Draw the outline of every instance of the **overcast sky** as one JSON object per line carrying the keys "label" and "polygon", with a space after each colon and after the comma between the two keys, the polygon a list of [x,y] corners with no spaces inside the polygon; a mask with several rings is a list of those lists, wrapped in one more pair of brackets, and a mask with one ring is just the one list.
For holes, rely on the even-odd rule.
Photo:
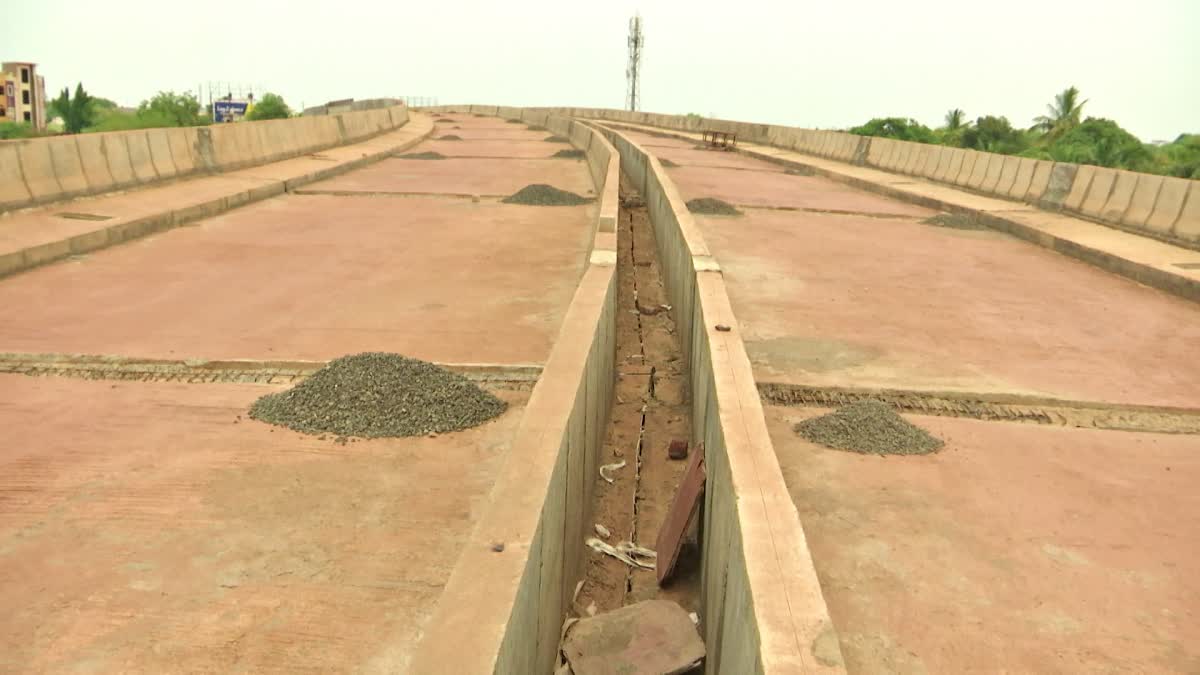
{"label": "overcast sky", "polygon": [[365,98],[394,95],[435,96],[441,102],[622,107],[624,101],[627,21],[638,10],[645,20],[644,111],[691,113],[825,129],[851,126],[876,116],[905,116],[936,126],[949,108],[960,107],[972,118],[986,114],[1006,115],[1015,125],[1027,126],[1060,89],[1075,84],[1089,100],[1084,114],[1111,118],[1145,140],[1171,139],[1182,132],[1200,132],[1200,0],[1076,1],[1020,0],[980,3],[963,0],[849,1],[743,0],[739,2],[590,0],[420,1],[165,2],[161,0],[40,0],[6,3],[0,27],[0,59],[38,61],[51,91],[82,81],[90,92],[130,106],[161,89],[195,90],[202,81],[232,81],[259,84],[282,95],[295,107],[346,97]]}

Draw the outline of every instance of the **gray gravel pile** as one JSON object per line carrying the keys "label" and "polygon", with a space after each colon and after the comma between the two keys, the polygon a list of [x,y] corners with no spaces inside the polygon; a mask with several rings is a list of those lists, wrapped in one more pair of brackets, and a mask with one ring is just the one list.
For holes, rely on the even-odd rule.
{"label": "gray gravel pile", "polygon": [[559,135],[553,135],[543,139],[545,142],[558,143],[568,143],[571,141],[567,138]]}
{"label": "gray gravel pile", "polygon": [[793,167],[785,170],[784,174],[795,176],[814,176],[815,172],[812,168],[804,167]]}
{"label": "gray gravel pile", "polygon": [[435,120],[435,124],[452,124],[456,122],[456,120],[444,118]]}
{"label": "gray gravel pile", "polygon": [[690,212],[705,215],[720,215],[735,216],[742,215],[742,212],[737,209],[732,205],[722,200],[713,198],[698,198],[687,201],[686,206]]}
{"label": "gray gravel pile", "polygon": [[401,159],[422,160],[440,160],[445,159],[445,156],[435,151],[425,151],[425,152],[405,154],[400,156]]}
{"label": "gray gravel pile", "polygon": [[532,184],[527,186],[510,196],[503,199],[502,203],[543,206],[573,206],[588,203],[591,199],[544,184]]}
{"label": "gray gravel pile", "polygon": [[878,401],[866,400],[847,405],[830,414],[801,421],[794,426],[794,430],[805,439],[827,447],[865,454],[886,455],[916,455],[933,453],[943,446],[944,442],[905,420],[888,404]]}
{"label": "gray gravel pile", "polygon": [[507,404],[468,379],[434,364],[395,354],[372,352],[342,357],[331,362],[291,389],[261,397],[251,407],[249,415],[254,419],[312,434],[330,433],[345,437],[405,437],[462,430],[476,426],[503,413]]}
{"label": "gray gravel pile", "polygon": [[534,131],[545,131],[546,129],[545,127],[538,125],[527,125],[527,130]]}
{"label": "gray gravel pile", "polygon": [[939,214],[921,221],[925,224],[956,229],[966,229],[970,230],[981,229],[987,229],[978,219],[968,215],[962,214]]}
{"label": "gray gravel pile", "polygon": [[463,140],[461,136],[456,135],[452,134],[440,136],[435,140],[455,141],[459,141]]}
{"label": "gray gravel pile", "polygon": [[576,149],[564,149],[555,153],[552,157],[559,158],[581,159],[586,157],[586,153],[582,150]]}
{"label": "gray gravel pile", "polygon": [[504,120],[508,123],[515,124],[524,124],[524,121],[519,119],[511,118],[513,119],[508,119]]}

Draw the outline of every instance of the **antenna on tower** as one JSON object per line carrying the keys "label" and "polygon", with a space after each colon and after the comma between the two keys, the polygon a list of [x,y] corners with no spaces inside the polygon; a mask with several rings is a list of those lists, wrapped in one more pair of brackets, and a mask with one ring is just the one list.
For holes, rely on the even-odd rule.
{"label": "antenna on tower", "polygon": [[635,14],[629,21],[628,50],[628,63],[626,72],[627,82],[627,90],[626,103],[629,111],[637,111],[641,104],[640,87],[640,70],[644,40],[644,35],[642,29],[642,20],[639,14]]}

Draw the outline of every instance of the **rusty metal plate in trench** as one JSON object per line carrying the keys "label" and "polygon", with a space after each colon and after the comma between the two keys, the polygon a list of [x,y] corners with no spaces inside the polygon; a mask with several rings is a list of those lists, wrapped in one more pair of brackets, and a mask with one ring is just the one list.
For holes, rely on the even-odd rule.
{"label": "rusty metal plate in trench", "polygon": [[657,539],[655,549],[657,553],[656,573],[659,586],[668,580],[674,571],[690,520],[696,511],[701,497],[704,491],[706,478],[704,460],[704,447],[702,442],[694,448],[672,503]]}

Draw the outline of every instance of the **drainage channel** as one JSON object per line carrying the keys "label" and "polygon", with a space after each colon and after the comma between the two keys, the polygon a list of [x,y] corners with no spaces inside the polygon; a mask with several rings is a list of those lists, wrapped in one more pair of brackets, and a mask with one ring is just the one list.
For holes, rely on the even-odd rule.
{"label": "drainage channel", "polygon": [[[653,549],[687,462],[668,458],[668,447],[672,439],[688,440],[691,427],[689,393],[678,336],[668,306],[656,252],[655,238],[643,200],[623,173],[620,188],[622,206],[617,267],[616,384],[611,416],[598,464],[609,466],[596,480],[593,522],[585,524],[589,534],[615,546],[624,541]],[[654,569],[637,568],[588,547],[582,582],[571,609],[574,616],[584,617],[650,599],[670,599],[690,612],[699,610],[699,552],[689,543],[682,552],[674,576],[663,589],[658,586]]]}

